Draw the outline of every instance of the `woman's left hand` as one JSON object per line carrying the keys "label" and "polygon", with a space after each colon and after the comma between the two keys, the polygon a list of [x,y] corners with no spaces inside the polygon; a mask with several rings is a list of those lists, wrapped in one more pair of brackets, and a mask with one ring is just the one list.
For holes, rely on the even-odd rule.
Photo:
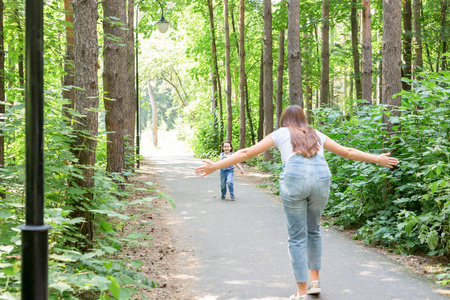
{"label": "woman's left hand", "polygon": [[200,176],[203,177],[212,173],[218,169],[215,166],[215,162],[212,161],[208,159],[206,159],[201,161],[205,163],[205,165],[195,168],[195,173]]}
{"label": "woman's left hand", "polygon": [[394,166],[396,166],[398,163],[398,159],[393,157],[389,157],[390,153],[383,153],[377,156],[377,163],[381,166],[391,168]]}

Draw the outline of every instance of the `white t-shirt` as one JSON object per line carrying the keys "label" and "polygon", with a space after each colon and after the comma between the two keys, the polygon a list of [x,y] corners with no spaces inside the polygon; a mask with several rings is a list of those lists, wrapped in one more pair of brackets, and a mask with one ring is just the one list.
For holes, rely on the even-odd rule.
{"label": "white t-shirt", "polygon": [[[277,130],[271,133],[270,134],[274,142],[274,146],[279,149],[281,153],[281,157],[283,166],[291,156],[295,154],[293,151],[291,141],[289,127],[282,127]],[[326,139],[326,135],[317,130],[314,130],[318,136],[320,140],[320,148],[317,154],[324,156],[324,151],[323,146]]]}

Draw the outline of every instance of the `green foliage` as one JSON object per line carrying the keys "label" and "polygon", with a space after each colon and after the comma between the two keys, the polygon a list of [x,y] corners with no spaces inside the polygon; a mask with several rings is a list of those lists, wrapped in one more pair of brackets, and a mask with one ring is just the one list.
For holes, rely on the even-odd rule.
{"label": "green foliage", "polygon": [[332,194],[327,209],[327,214],[335,218],[335,223],[343,226],[354,225],[362,226],[356,236],[368,243],[379,243],[396,248],[399,252],[425,251],[432,255],[442,255],[450,253],[450,235],[449,224],[450,202],[448,197],[450,177],[450,152],[449,143],[450,125],[446,120],[450,105],[449,71],[436,74],[430,73],[422,74],[424,80],[414,83],[415,91],[401,93],[402,101],[400,117],[390,117],[396,131],[388,142],[382,137],[387,134],[382,124],[382,113],[390,113],[386,107],[364,107],[346,120],[341,113],[331,109],[323,109],[318,116],[323,124],[319,128],[331,138],[346,146],[360,149],[372,153],[390,152],[401,161],[399,166],[392,170],[368,163],[348,161],[328,153],[327,159],[333,174]]}

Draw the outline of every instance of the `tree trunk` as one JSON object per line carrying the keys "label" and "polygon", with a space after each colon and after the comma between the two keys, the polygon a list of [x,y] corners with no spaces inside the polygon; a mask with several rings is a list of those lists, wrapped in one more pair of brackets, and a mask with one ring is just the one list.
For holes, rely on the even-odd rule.
{"label": "tree trunk", "polygon": [[422,55],[423,49],[422,44],[421,21],[420,10],[421,12],[421,0],[413,0],[413,14],[414,46],[414,53],[415,51],[414,60],[414,75],[421,71],[423,67],[423,53]]}
{"label": "tree trunk", "polygon": [[150,81],[147,82],[149,96],[151,104],[152,110],[152,127],[151,125],[152,131],[153,143],[154,147],[158,147],[158,132],[157,121],[158,117],[156,101],[154,96],[153,89]]}
{"label": "tree trunk", "polygon": [[[3,115],[5,112],[5,106],[4,104],[6,99],[5,94],[5,75],[4,77],[5,69],[5,62],[4,39],[4,31],[3,21],[4,17],[3,13],[4,9],[4,5],[3,0],[0,0],[0,72],[0,115]],[[5,162],[5,155],[4,134],[2,130],[0,130],[0,168],[4,168]],[[3,190],[0,193],[0,198],[4,199],[6,196]],[[1,122],[5,122],[2,119]],[[5,184],[0,184],[3,186]]]}
{"label": "tree trunk", "polygon": [[127,39],[127,59],[128,81],[128,97],[125,105],[129,107],[127,116],[126,117],[127,121],[125,124],[125,134],[127,137],[126,141],[128,145],[126,149],[126,169],[134,169],[135,164],[134,153],[134,144],[136,121],[136,113],[137,107],[136,103],[135,60],[134,25],[134,17],[135,13],[134,0],[127,0],[127,27],[128,29],[126,33]]}
{"label": "tree trunk", "polygon": [[230,64],[230,40],[229,36],[230,32],[229,28],[228,5],[228,0],[224,0],[224,18],[225,40],[225,62],[226,84],[225,92],[226,94],[227,120],[226,141],[232,142],[232,121],[233,123],[232,114],[232,99],[231,95],[232,89],[231,73]]}
{"label": "tree trunk", "polygon": [[[221,91],[218,66],[218,61],[217,54],[215,33],[214,18],[214,14],[212,0],[207,0],[210,22],[211,40],[211,44],[213,63],[213,70],[211,75],[212,83],[212,92],[213,92],[211,100],[211,112],[214,117],[214,126],[216,129],[220,122],[221,131],[219,134],[221,139],[223,138],[222,109],[222,102]],[[216,112],[217,104],[219,101],[219,118],[217,118]],[[229,134],[227,129],[227,139]],[[228,112],[227,114],[227,121],[228,119]],[[228,123],[227,128],[228,130]]]}
{"label": "tree trunk", "polygon": [[308,55],[306,59],[304,60],[305,62],[305,67],[303,70],[305,86],[305,98],[306,112],[307,120],[309,124],[312,124],[312,92],[311,83],[309,77],[309,72],[311,72],[311,65],[309,59],[310,55],[308,43],[308,39],[306,33],[303,33],[304,43],[304,52],[303,50],[304,55]]}
{"label": "tree trunk", "polygon": [[240,0],[240,10],[239,33],[239,95],[240,117],[239,140],[239,148],[241,149],[245,148],[246,144],[246,127],[245,94],[245,47],[244,49],[245,41],[245,30],[244,32],[245,21],[244,17],[245,11],[245,4],[244,0]]}
{"label": "tree trunk", "polygon": [[[277,75],[276,99],[276,128],[280,128],[280,121],[281,115],[283,108],[283,75],[284,71],[285,41],[285,29],[281,29],[279,36],[279,45]],[[292,97],[291,100],[292,102]]]}
{"label": "tree trunk", "polygon": [[[126,0],[110,0],[103,2],[104,19],[103,24],[103,28],[105,35],[103,56],[104,60],[103,82],[105,91],[104,100],[106,112],[105,115],[105,123],[107,134],[107,171],[112,172],[122,172],[125,163],[124,152],[124,126],[125,122],[124,119],[128,118],[125,107],[128,102],[126,100],[128,96],[128,72],[122,72],[127,69],[127,48],[120,45],[126,41],[126,36],[125,32],[121,27],[113,24],[118,20],[126,25]],[[119,41],[108,38],[111,36],[117,37]]]}
{"label": "tree trunk", "polygon": [[251,138],[252,145],[256,144],[256,140],[254,130],[253,122],[252,120],[250,107],[249,100],[249,96],[247,83],[246,76],[245,78],[245,103],[247,116],[249,127]]}
{"label": "tree trunk", "polygon": [[72,24],[72,26],[68,25],[66,27],[66,49],[64,63],[64,70],[66,74],[63,79],[63,84],[66,88],[63,90],[62,95],[63,98],[68,100],[69,102],[63,106],[64,108],[64,114],[68,120],[68,125],[73,116],[70,114],[69,109],[74,109],[74,88],[71,87],[74,86],[74,72],[73,68],[74,54],[74,48],[73,25],[73,9],[72,4],[73,0],[64,0],[65,16],[65,20],[67,23]]}
{"label": "tree trunk", "polygon": [[288,60],[289,82],[289,89],[290,105],[298,105],[303,107],[302,75],[301,65],[300,34],[300,0],[290,0],[288,8]]}
{"label": "tree trunk", "polygon": [[[382,86],[383,78],[383,72],[382,61],[380,61],[379,64],[379,68],[378,85],[378,97],[377,104],[382,104],[383,102],[382,98],[383,92],[383,84]],[[382,52],[381,48],[380,51],[381,52]]]}
{"label": "tree trunk", "polygon": [[[411,73],[412,73],[412,26],[411,19],[412,15],[411,0],[403,0],[403,13],[402,11],[404,32],[403,39],[403,46],[404,52],[403,57],[405,66],[403,70],[403,77],[409,79],[410,81],[412,77]],[[405,90],[410,90],[412,85],[408,82],[402,82],[402,88]]]}
{"label": "tree trunk", "polygon": [[[382,58],[382,84],[383,88],[382,103],[388,105],[391,112],[390,117],[398,115],[397,107],[401,105],[401,97],[397,96],[394,100],[393,96],[402,91],[401,78],[401,2],[397,1],[383,0],[383,25]],[[383,123],[388,123],[387,128],[389,133],[393,132],[392,125],[387,115],[383,115]]]}
{"label": "tree trunk", "polygon": [[448,5],[447,0],[443,0],[441,14],[441,26],[442,46],[442,51],[443,55],[441,59],[442,63],[441,67],[442,71],[446,71],[447,70],[446,63],[447,57],[445,54],[447,51],[447,41],[448,37],[446,31],[447,31],[446,22],[446,13]]}
{"label": "tree trunk", "polygon": [[[263,42],[264,86],[264,136],[266,136],[273,131],[273,112],[274,108],[273,103],[273,69],[272,46],[272,19],[271,0],[263,0]],[[263,161],[268,162],[272,157],[272,152],[266,150],[263,154]]]}
{"label": "tree trunk", "polygon": [[14,17],[17,23],[17,29],[19,33],[18,36],[18,44],[20,49],[20,53],[18,57],[18,65],[19,81],[19,85],[22,90],[22,95],[24,95],[25,86],[24,67],[24,54],[23,45],[25,44],[23,38],[24,36],[22,28],[20,21],[19,14],[20,14],[18,9],[16,8],[14,11]]}
{"label": "tree trunk", "polygon": [[[98,115],[97,111],[99,106],[98,78],[97,71],[99,67],[98,58],[99,50],[97,36],[97,6],[98,4],[96,0],[73,0],[74,32],[74,85],[80,88],[74,90],[74,98],[75,108],[79,115],[74,118],[73,126],[76,136],[72,145],[71,150],[74,155],[78,160],[78,165],[83,171],[83,178],[73,177],[73,184],[82,189],[89,189],[94,187],[94,171],[92,167],[95,165],[95,154],[97,146],[98,124]],[[85,203],[88,203],[92,197],[91,192],[87,192],[80,200],[76,199],[73,204],[72,218],[83,217],[84,221],[81,225],[80,232],[91,242],[93,238],[93,226],[91,213],[84,209]]]}
{"label": "tree trunk", "polygon": [[261,50],[260,68],[259,89],[259,109],[258,136],[258,142],[262,140],[264,137],[264,66],[263,51],[263,47]]}
{"label": "tree trunk", "polygon": [[370,0],[363,0],[363,7],[364,5],[362,26],[363,36],[362,57],[363,61],[362,84],[362,99],[366,101],[370,106],[372,103],[372,55],[371,32],[371,5]]}
{"label": "tree trunk", "polygon": [[357,21],[356,0],[352,0],[351,11],[351,29],[352,51],[353,61],[356,95],[356,99],[362,99],[361,77],[360,70],[360,66],[358,46],[358,25]]}
{"label": "tree trunk", "polygon": [[323,0],[322,13],[323,22],[322,25],[322,33],[321,56],[321,67],[320,90],[320,106],[328,106],[329,88],[329,27],[329,0]]}

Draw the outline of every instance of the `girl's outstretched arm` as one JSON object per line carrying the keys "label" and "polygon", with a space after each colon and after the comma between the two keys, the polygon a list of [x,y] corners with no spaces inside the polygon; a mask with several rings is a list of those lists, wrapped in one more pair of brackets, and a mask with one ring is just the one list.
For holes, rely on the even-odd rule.
{"label": "girl's outstretched arm", "polygon": [[377,156],[355,149],[342,146],[333,140],[327,137],[325,141],[324,148],[329,151],[334,153],[342,157],[353,160],[373,163],[377,163],[381,166],[391,168],[399,163],[397,158],[389,157],[390,153],[383,153]]}
{"label": "girl's outstretched arm", "polygon": [[270,148],[275,144],[270,134],[262,140],[258,143],[250,147],[239,150],[229,157],[225,159],[215,162],[206,159],[202,161],[206,164],[196,168],[195,173],[202,176],[202,177],[212,173],[217,170],[245,161],[257,155],[262,153]]}

